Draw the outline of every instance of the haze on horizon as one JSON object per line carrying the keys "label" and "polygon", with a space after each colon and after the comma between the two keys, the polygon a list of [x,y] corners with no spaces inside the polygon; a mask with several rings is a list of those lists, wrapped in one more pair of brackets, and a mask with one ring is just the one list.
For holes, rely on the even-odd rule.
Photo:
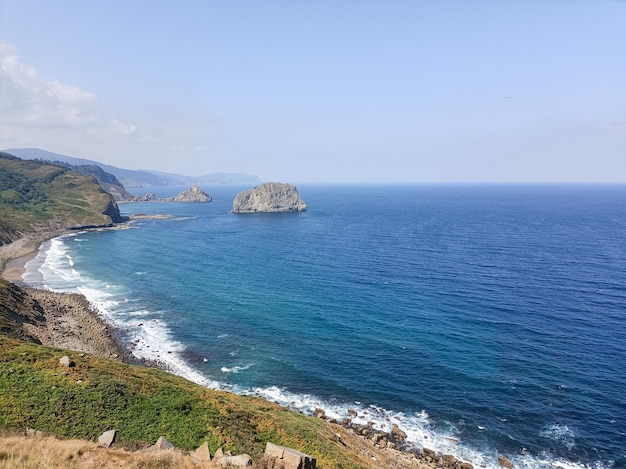
{"label": "haze on horizon", "polygon": [[229,2],[161,1],[0,0],[0,149],[32,147],[130,169],[147,169],[193,175],[215,172],[240,172],[287,182],[626,182],[626,2],[605,0],[589,1],[541,0],[340,1],[295,2],[283,0]]}

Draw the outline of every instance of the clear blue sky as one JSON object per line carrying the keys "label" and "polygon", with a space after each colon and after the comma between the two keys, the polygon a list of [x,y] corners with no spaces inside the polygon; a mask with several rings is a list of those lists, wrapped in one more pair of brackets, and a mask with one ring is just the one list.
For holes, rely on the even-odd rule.
{"label": "clear blue sky", "polygon": [[129,169],[143,168],[197,175],[217,171],[254,173],[262,179],[288,182],[589,181],[626,182],[626,1],[503,0],[499,1],[445,0],[324,0],[244,1],[0,0],[0,148],[37,147],[71,156],[90,158]]}

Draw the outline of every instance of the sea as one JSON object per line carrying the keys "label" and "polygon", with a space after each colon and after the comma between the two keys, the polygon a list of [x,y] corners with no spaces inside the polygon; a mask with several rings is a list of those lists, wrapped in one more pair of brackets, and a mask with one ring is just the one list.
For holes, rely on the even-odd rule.
{"label": "sea", "polygon": [[[626,185],[458,184],[415,185],[301,185],[298,190],[310,209],[301,213],[231,215],[233,197],[247,186],[204,186],[215,200],[207,204],[152,202],[120,204],[122,214],[170,215],[132,221],[126,229],[74,233],[44,242],[36,258],[28,262],[24,282],[56,291],[83,293],[105,319],[121,330],[126,344],[138,359],[155,360],[171,371],[210,388],[260,396],[308,414],[321,407],[329,418],[344,419],[351,409],[359,414],[354,420],[388,431],[394,423],[407,433],[412,447],[426,447],[473,462],[474,467],[499,468],[498,455],[505,455],[518,469],[559,468],[626,468]],[[171,196],[187,188],[161,188],[156,196]]]}

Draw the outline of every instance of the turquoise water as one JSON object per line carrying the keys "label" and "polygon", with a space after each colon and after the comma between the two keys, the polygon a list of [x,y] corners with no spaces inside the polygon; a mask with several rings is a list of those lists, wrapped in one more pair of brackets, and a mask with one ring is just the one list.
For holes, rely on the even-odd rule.
{"label": "turquoise water", "polygon": [[505,454],[520,468],[569,467],[626,467],[626,186],[452,186],[301,186],[300,193],[309,206],[308,213],[233,215],[228,212],[239,187],[206,187],[215,200],[209,204],[144,203],[120,205],[123,213],[171,213],[172,219],[133,221],[130,229],[79,234],[55,239],[29,264],[24,280],[58,290],[83,292],[111,322],[122,328],[135,356],[159,360],[173,371],[207,386],[260,395],[306,412],[320,406],[337,419],[345,417],[348,409],[356,409],[362,422],[373,421],[383,430],[398,422],[416,447],[426,446],[471,460],[476,466],[498,467],[497,454]]}

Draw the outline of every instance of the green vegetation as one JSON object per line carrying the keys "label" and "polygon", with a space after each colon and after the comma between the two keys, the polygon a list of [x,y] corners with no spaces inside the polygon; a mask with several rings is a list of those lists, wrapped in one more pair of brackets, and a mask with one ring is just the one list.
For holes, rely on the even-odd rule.
{"label": "green vegetation", "polygon": [[[155,443],[159,436],[164,436],[179,448],[190,450],[207,441],[212,452],[220,446],[237,454],[247,453],[257,458],[261,456],[268,441],[300,450],[316,458],[320,468],[359,468],[364,456],[357,448],[351,449],[336,440],[335,429],[328,422],[299,414],[259,398],[240,396],[208,389],[161,370],[127,364],[84,354],[38,345],[38,340],[25,331],[23,323],[40,324],[45,321],[42,307],[26,289],[0,279],[0,429],[23,431],[27,426],[63,438],[93,439],[106,430],[117,429],[116,441],[131,448]],[[120,221],[119,212],[110,195],[104,192],[93,177],[79,174],[67,168],[35,161],[24,161],[0,152],[0,246],[27,234],[39,233],[84,226],[101,226]],[[69,355],[75,364],[69,368],[59,365],[59,357]]]}
{"label": "green vegetation", "polygon": [[[207,440],[212,451],[220,447],[260,458],[267,441],[299,449],[317,458],[319,467],[357,468],[347,449],[332,440],[332,428],[324,421],[296,413],[261,399],[210,390],[158,369],[129,365],[92,356],[32,344],[0,336],[0,429],[23,429],[28,426],[65,438],[92,439],[112,427],[119,431],[115,440],[131,447],[154,443],[161,434],[178,447],[191,451]],[[59,364],[59,358],[66,354],[71,357],[75,365],[67,369]]]}
{"label": "green vegetation", "polygon": [[5,153],[0,153],[0,245],[13,241],[22,234],[39,229],[80,227],[85,226],[101,226],[121,221],[118,210],[109,194],[104,191],[93,177],[77,173],[65,167],[29,160],[22,160]]}

